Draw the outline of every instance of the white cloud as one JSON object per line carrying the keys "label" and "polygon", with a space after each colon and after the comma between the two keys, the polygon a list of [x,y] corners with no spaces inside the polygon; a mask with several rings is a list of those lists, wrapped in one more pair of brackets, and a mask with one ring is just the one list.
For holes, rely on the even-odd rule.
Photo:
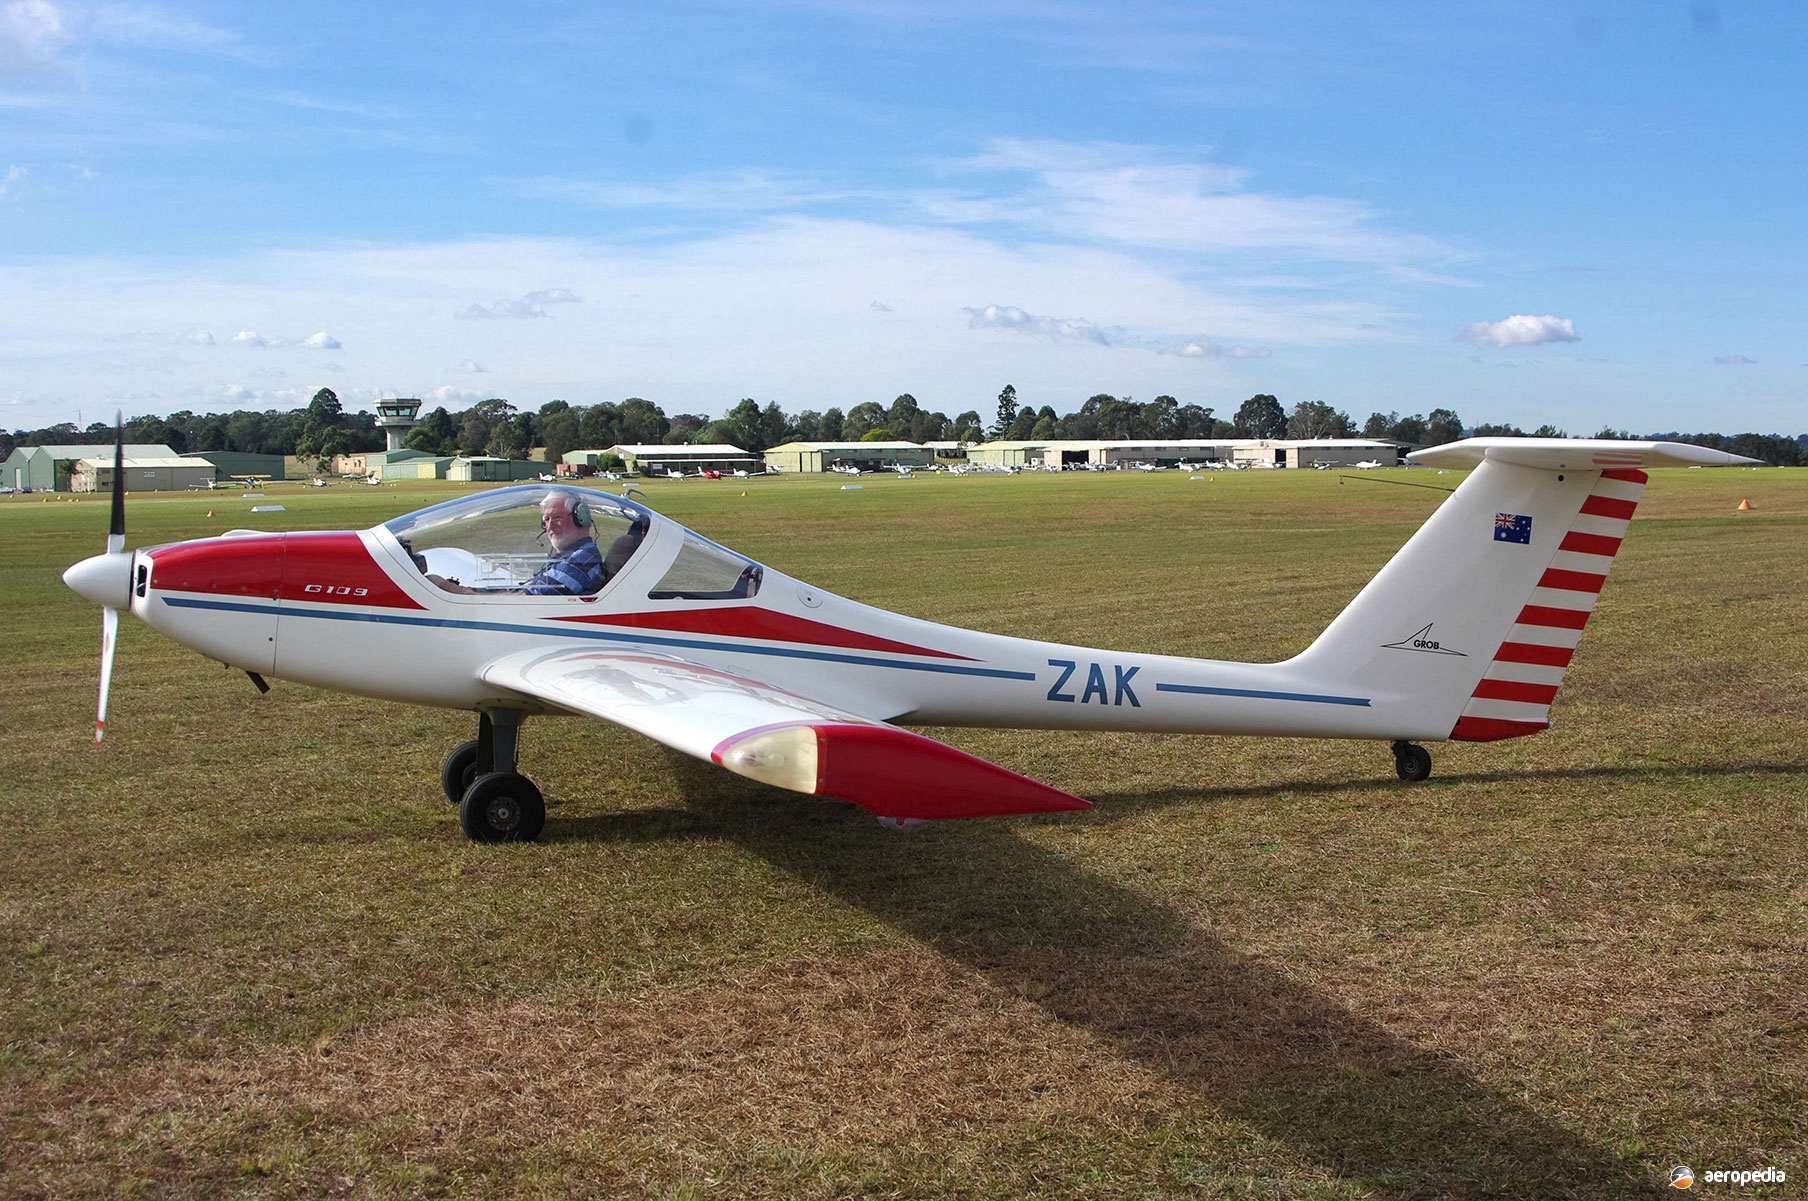
{"label": "white cloud", "polygon": [[651,184],[544,177],[521,179],[513,185],[521,196],[607,209],[648,209],[663,212],[765,213],[791,211],[860,198],[879,198],[879,194],[842,188],[801,173],[776,171],[742,171],[699,174]]}
{"label": "white cloud", "polygon": [[246,331],[236,332],[230,340],[232,344],[261,348],[271,345],[270,341],[262,335],[254,331]]}
{"label": "white cloud", "polygon": [[422,394],[423,405],[443,405],[449,408],[457,407],[462,408],[485,398],[486,394],[480,391],[451,385],[444,385],[429,390]]}
{"label": "white cloud", "polygon": [[12,0],[0,7],[0,78],[12,75],[31,75],[53,62],[62,48],[70,39],[70,33],[60,10],[45,0]]}
{"label": "white cloud", "polygon": [[1550,316],[1514,315],[1497,322],[1478,322],[1460,327],[1458,340],[1481,346],[1489,346],[1502,349],[1562,342],[1580,341],[1572,319]]}
{"label": "white cloud", "polygon": [[302,346],[311,349],[337,350],[342,348],[340,341],[324,331],[320,331],[310,336],[303,341]]}
{"label": "white cloud", "polygon": [[210,330],[197,327],[190,327],[180,330],[137,330],[122,338],[117,337],[108,339],[110,341],[122,341],[127,340],[160,344],[210,346],[215,345],[215,339]]}
{"label": "white cloud", "polygon": [[194,50],[219,50],[235,45],[239,39],[233,33],[198,21],[170,16],[155,9],[137,5],[113,4],[95,10],[88,16],[88,28],[96,40],[135,45]]}
{"label": "white cloud", "polygon": [[563,287],[529,292],[520,299],[501,299],[487,307],[474,303],[454,314],[457,319],[470,320],[513,319],[536,319],[549,317],[543,307],[548,304],[581,303],[581,297]]}
{"label": "white cloud", "polygon": [[1385,232],[1375,214],[1359,203],[1331,197],[1292,197],[1250,189],[1251,171],[1206,162],[1181,160],[1150,148],[1133,145],[1002,139],[981,154],[954,165],[954,172],[1027,176],[1028,184],[1014,193],[999,193],[994,179],[986,200],[954,193],[920,196],[923,207],[942,220],[959,223],[1003,222],[1068,237],[1147,248],[1216,253],[1255,251],[1309,261],[1365,263],[1385,267],[1395,276],[1428,283],[1466,283],[1433,274],[1413,264],[1419,261],[1447,262],[1462,256],[1429,238]]}
{"label": "white cloud", "polygon": [[1176,346],[1163,348],[1161,353],[1188,358],[1264,359],[1272,356],[1268,348],[1241,346],[1223,346],[1202,334]]}
{"label": "white cloud", "polygon": [[4,174],[0,176],[0,200],[9,199],[18,193],[29,174],[29,169],[26,165],[14,164],[8,166]]}
{"label": "white cloud", "polygon": [[873,300],[869,306],[869,311],[879,313],[885,313],[894,312],[893,307],[878,300]]}
{"label": "white cloud", "polygon": [[0,5],[0,77],[41,77],[83,69],[88,50],[105,45],[143,47],[184,51],[237,52],[241,41],[233,32],[190,19],[171,16],[155,8],[134,4],[111,4],[89,9],[61,7],[46,0],[8,0]]}
{"label": "white cloud", "polygon": [[454,369],[461,372],[472,374],[481,374],[489,372],[486,367],[472,359],[466,358],[457,363]]}
{"label": "white cloud", "polygon": [[1740,354],[1716,356],[1714,362],[1719,365],[1728,366],[1741,366],[1756,365],[1756,360]]}
{"label": "white cloud", "polygon": [[1003,330],[1042,340],[1087,342],[1105,346],[1109,343],[1102,330],[1093,322],[1080,318],[1061,318],[1035,315],[1015,306],[1002,306],[993,304],[980,308],[964,307],[961,311],[967,314],[969,329]]}
{"label": "white cloud", "polygon": [[[505,238],[253,253],[173,263],[161,258],[52,257],[0,269],[0,377],[35,409],[14,424],[49,424],[89,395],[134,378],[155,378],[164,394],[190,408],[218,402],[218,389],[234,382],[260,388],[256,407],[278,407],[269,395],[300,375],[298,343],[260,332],[272,349],[232,346],[208,354],[208,330],[295,330],[328,325],[359,354],[334,381],[342,395],[382,384],[412,395],[453,374],[485,390],[453,400],[505,396],[529,408],[557,396],[578,404],[642,394],[672,410],[714,411],[750,393],[785,396],[787,410],[841,406],[880,377],[896,376],[926,407],[955,412],[979,406],[1008,379],[1024,394],[1066,411],[1103,385],[1078,383],[1066,356],[1047,353],[1052,344],[1085,348],[1111,376],[1110,390],[1144,396],[1222,384],[1248,394],[1278,387],[1248,374],[1233,353],[1188,359],[1155,353],[1210,329],[1216,347],[1273,347],[1274,354],[1386,339],[1402,324],[1392,311],[1360,298],[1327,299],[1311,290],[1221,288],[1170,259],[1089,246],[1009,243],[972,233],[845,221],[796,220],[697,240],[628,245],[582,239]],[[558,280],[585,303],[566,302],[557,320],[456,322],[445,319],[471,293],[518,297],[520,278]],[[1002,296],[1037,299],[1034,311],[1021,306],[966,307]],[[288,373],[267,382],[248,370],[252,356]],[[451,369],[466,358],[490,368],[483,376]],[[897,309],[878,320],[869,307],[878,295]],[[157,351],[171,356],[150,376],[142,365]],[[307,355],[309,375],[340,355]]]}

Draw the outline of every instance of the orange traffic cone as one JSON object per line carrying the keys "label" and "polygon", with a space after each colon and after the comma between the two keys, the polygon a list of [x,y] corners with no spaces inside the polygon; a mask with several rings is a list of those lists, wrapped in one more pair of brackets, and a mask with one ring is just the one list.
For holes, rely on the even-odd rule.
{"label": "orange traffic cone", "polygon": [[1743,499],[1738,507],[1738,511],[1752,511],[1753,507],[1750,503],[1748,499]]}
{"label": "orange traffic cone", "polygon": [[206,512],[206,517],[211,518],[215,516],[214,511],[210,509]]}

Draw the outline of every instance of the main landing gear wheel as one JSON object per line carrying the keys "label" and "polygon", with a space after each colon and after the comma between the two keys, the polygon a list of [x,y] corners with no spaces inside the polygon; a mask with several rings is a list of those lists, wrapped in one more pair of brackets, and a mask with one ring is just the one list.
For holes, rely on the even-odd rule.
{"label": "main landing gear wheel", "polygon": [[465,794],[478,775],[479,741],[471,740],[460,744],[447,755],[442,768],[442,787],[451,804],[460,804]]}
{"label": "main landing gear wheel", "polygon": [[544,800],[538,788],[524,776],[508,772],[492,772],[478,777],[465,792],[460,803],[460,820],[464,830],[473,841],[491,844],[515,841],[535,841],[543,831],[546,814]]}
{"label": "main landing gear wheel", "polygon": [[1393,747],[1396,770],[1400,779],[1407,782],[1416,782],[1425,780],[1430,776],[1432,769],[1431,755],[1423,747],[1402,741],[1395,741]]}

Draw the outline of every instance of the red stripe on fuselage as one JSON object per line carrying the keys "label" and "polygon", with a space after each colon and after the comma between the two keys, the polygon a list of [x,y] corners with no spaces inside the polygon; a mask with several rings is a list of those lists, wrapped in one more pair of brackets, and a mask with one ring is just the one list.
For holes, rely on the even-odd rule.
{"label": "red stripe on fuselage", "polygon": [[768,641],[779,641],[972,661],[970,657],[923,648],[757,607],[724,607],[655,613],[575,615],[554,620],[704,634]]}
{"label": "red stripe on fuselage", "polygon": [[1642,470],[1634,469],[1614,469],[1601,471],[1602,478],[1634,483],[1642,485],[1648,481],[1648,474]]}
{"label": "red stripe on fuselage", "polygon": [[419,610],[424,607],[400,590],[367,551],[356,531],[262,535],[199,540],[151,550],[151,587],[155,590]]}

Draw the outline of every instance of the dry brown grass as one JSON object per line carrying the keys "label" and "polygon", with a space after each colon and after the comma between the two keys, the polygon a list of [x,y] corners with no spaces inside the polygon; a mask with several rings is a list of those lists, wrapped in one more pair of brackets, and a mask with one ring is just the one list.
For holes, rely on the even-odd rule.
{"label": "dry brown grass", "polygon": [[[53,575],[96,541],[81,506],[0,511],[0,594],[31,664],[3,693],[0,871],[0,1196],[1298,1197],[1648,1196],[1671,1165],[1808,1169],[1808,983],[1803,599],[1808,585],[1808,473],[1675,473],[1655,479],[1545,736],[1488,747],[1441,746],[1428,784],[1400,788],[1381,749],[1363,744],[974,731],[932,732],[1097,802],[1087,815],[934,826],[896,838],[848,808],[774,793],[586,722],[530,725],[526,761],[553,803],[546,842],[533,848],[468,846],[433,783],[439,758],[469,720],[279,685],[270,697],[128,623],[107,750],[87,747],[95,617]],[[659,507],[824,586],[941,619],[1105,644],[1263,658],[1297,650],[1437,501],[1435,494],[1272,475],[1194,484],[1173,477],[891,481],[854,495],[786,479],[767,489],[657,488]],[[312,497],[293,524],[363,524],[412,500]],[[199,509],[138,505],[135,543],[195,530]],[[1022,547],[1074,547],[1059,574]]]}

